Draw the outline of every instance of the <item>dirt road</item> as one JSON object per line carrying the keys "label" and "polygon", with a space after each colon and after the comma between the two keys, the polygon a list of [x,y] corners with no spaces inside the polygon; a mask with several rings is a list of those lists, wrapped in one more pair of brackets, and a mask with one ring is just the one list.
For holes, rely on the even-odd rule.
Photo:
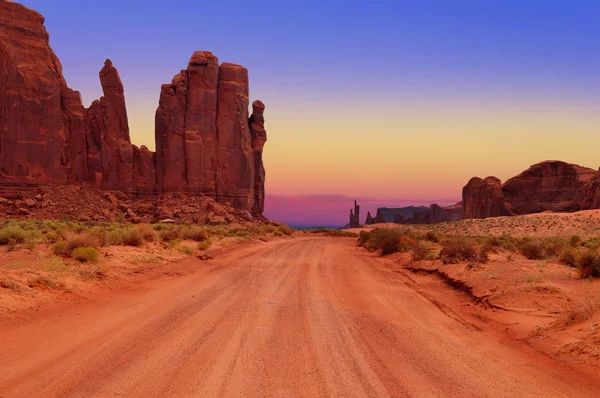
{"label": "dirt road", "polygon": [[354,248],[353,240],[317,237],[272,242],[246,247],[207,263],[198,261],[198,271],[135,292],[107,294],[88,304],[63,306],[21,324],[0,325],[0,397],[92,396],[157,397],[257,396],[434,397],[518,397],[600,396],[599,379],[592,379],[558,364],[519,343],[500,343],[498,334],[477,328],[440,303],[415,290],[408,277],[384,267],[379,261]]}

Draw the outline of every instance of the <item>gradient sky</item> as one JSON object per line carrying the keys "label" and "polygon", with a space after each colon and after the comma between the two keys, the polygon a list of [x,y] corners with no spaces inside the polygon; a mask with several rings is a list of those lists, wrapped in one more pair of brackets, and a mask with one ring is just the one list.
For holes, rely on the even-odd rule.
{"label": "gradient sky", "polygon": [[558,159],[594,168],[600,167],[600,1],[424,1],[354,2],[271,1],[267,2],[139,1],[72,1],[22,0],[24,4],[44,14],[51,44],[61,60],[68,85],[81,92],[86,106],[101,95],[98,73],[106,57],[112,59],[124,82],[132,142],[154,149],[154,115],[161,85],[186,65],[193,50],[210,50],[223,62],[240,63],[249,69],[251,101],[260,98],[266,105],[266,126],[268,137],[264,155],[267,178],[266,216],[294,224],[343,225],[354,198],[363,201],[362,213],[384,206],[457,202],[469,177],[495,175],[503,181],[542,160]]}

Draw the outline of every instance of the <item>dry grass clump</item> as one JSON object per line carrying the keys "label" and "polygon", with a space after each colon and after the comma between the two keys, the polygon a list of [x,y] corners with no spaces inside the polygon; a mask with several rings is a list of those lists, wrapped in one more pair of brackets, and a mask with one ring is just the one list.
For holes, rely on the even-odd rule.
{"label": "dry grass clump", "polygon": [[600,276],[600,250],[596,249],[588,249],[578,254],[576,261],[579,271],[580,277],[583,279]]}
{"label": "dry grass clump", "polygon": [[464,237],[451,237],[441,243],[443,247],[440,253],[440,257],[444,263],[456,264],[465,261],[478,261],[478,255],[475,242],[471,239]]}
{"label": "dry grass clump", "polygon": [[97,237],[90,235],[86,233],[67,233],[64,240],[61,240],[55,243],[52,247],[52,253],[56,255],[66,256],[69,257],[76,248],[83,247],[92,247],[96,248],[100,246],[100,242],[99,242]]}
{"label": "dry grass clump", "polygon": [[198,250],[202,250],[203,251],[207,250],[210,246],[211,245],[211,241],[209,240],[204,240],[206,241],[199,242],[196,247],[197,247]]}
{"label": "dry grass clump", "polygon": [[184,229],[182,234],[184,239],[198,241],[196,242],[201,242],[208,239],[209,235],[205,228],[191,227],[187,227],[189,228]]}
{"label": "dry grass clump", "polygon": [[158,236],[158,234],[150,225],[146,224],[141,224],[137,227],[139,232],[142,236],[144,240],[144,241],[151,242],[156,240]]}
{"label": "dry grass clump", "polygon": [[81,262],[97,262],[99,254],[97,250],[93,247],[87,247],[77,247],[72,251],[71,256],[74,260]]}
{"label": "dry grass clump", "polygon": [[132,226],[129,226],[117,229],[116,229],[109,232],[106,237],[108,244],[111,245],[132,246],[137,247],[141,246],[146,240],[143,233],[139,230],[141,229]]}
{"label": "dry grass clump", "polygon": [[178,228],[169,228],[171,229],[166,229],[160,230],[159,235],[160,240],[163,242],[171,242],[176,240],[181,239],[180,232]]}

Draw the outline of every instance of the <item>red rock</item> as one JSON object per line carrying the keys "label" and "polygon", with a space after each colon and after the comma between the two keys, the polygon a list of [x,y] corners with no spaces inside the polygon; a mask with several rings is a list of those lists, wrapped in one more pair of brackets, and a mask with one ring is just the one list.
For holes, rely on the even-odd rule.
{"label": "red rock", "polygon": [[249,104],[248,91],[248,71],[241,66],[224,62],[219,68],[218,97],[217,131],[218,137],[216,195],[216,200],[223,203],[230,202],[236,208],[253,209],[255,200],[254,193],[254,152],[252,146],[252,139],[248,122],[248,108]]}
{"label": "red rock", "polygon": [[564,212],[570,212],[579,210],[588,190],[588,186],[596,175],[596,170],[560,161],[546,161],[534,165],[518,175],[506,181],[502,187],[505,205],[510,214],[527,214],[545,211]]}
{"label": "red rock", "polygon": [[388,221],[386,221],[384,213],[379,209],[377,209],[377,211],[376,215],[374,219],[374,223],[385,223]]}
{"label": "red rock", "polygon": [[62,67],[49,45],[49,36],[43,24],[44,18],[38,13],[19,4],[2,1],[0,5],[0,85],[0,130],[2,134],[2,142],[0,146],[0,180],[5,181],[16,181],[20,183],[65,183],[79,173],[86,173],[80,169],[85,166],[80,157],[73,159],[68,158],[80,152],[84,145],[85,133],[82,129],[81,114],[82,107],[79,95],[68,88],[62,74]]}
{"label": "red rock", "polygon": [[365,222],[366,225],[369,225],[374,224],[374,220],[370,212],[371,211],[368,211]]}
{"label": "red rock", "polygon": [[477,218],[477,219],[507,215],[504,203],[504,197],[501,182],[497,177],[487,177],[483,179],[474,176],[463,188],[462,195],[462,217],[466,219]]}
{"label": "red rock", "polygon": [[586,193],[582,202],[581,209],[596,209],[600,208],[600,168],[588,185],[586,191]]}
{"label": "red rock", "polygon": [[156,188],[155,153],[150,151],[147,147],[143,145],[139,148],[136,145],[132,146],[133,160],[133,188],[135,192],[140,193],[152,194],[156,192]]}
{"label": "red rock", "polygon": [[124,96],[124,89],[118,72],[111,61],[107,59],[99,74],[104,95],[88,109],[89,118],[87,122],[92,142],[98,139],[99,146],[92,145],[91,157],[89,161],[89,170],[98,170],[98,163],[97,151],[100,151],[102,180],[102,189],[115,189],[130,190],[134,187],[132,183],[133,173],[133,152],[129,134],[129,129]]}
{"label": "red rock", "polygon": [[34,207],[36,203],[33,199],[27,199],[23,202],[29,207]]}
{"label": "red rock", "polygon": [[123,85],[118,72],[108,59],[99,74],[104,96],[84,109],[79,93],[70,89],[63,78],[61,64],[50,47],[43,16],[16,3],[0,1],[0,133],[0,184],[62,184],[74,182],[88,182],[95,187],[132,193],[152,194],[170,192],[185,192],[204,195],[256,215],[263,213],[265,173],[261,154],[266,140],[264,125],[264,103],[254,101],[252,117],[248,118],[248,71],[241,66],[225,63],[219,67],[217,58],[207,50],[193,53],[186,69],[177,74],[170,84],[162,86],[155,122],[156,155],[143,146],[139,148],[131,145]]}
{"label": "red rock", "polygon": [[185,149],[185,138],[184,121],[187,98],[187,71],[184,70],[174,77],[171,84],[161,86],[159,105],[156,112],[155,121],[156,165],[157,188],[158,192],[169,191],[180,189],[187,189]]}
{"label": "red rock", "polygon": [[214,196],[216,192],[217,154],[217,89],[219,74],[218,58],[208,51],[197,51],[192,56],[187,67],[188,80],[187,99],[185,113],[185,157],[187,188],[190,191]]}
{"label": "red rock", "polygon": [[255,215],[261,215],[264,210],[265,188],[265,182],[266,174],[262,157],[264,146],[267,140],[267,135],[264,125],[265,121],[264,116],[265,105],[260,101],[257,100],[252,103],[253,112],[249,120],[250,129],[252,140],[252,146],[254,153],[254,204],[251,211]]}

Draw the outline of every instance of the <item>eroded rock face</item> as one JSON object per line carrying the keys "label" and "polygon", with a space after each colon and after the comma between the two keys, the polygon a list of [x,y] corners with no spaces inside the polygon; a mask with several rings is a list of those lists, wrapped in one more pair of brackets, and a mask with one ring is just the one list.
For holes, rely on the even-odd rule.
{"label": "eroded rock face", "polygon": [[62,74],[62,66],[49,45],[49,36],[43,24],[45,19],[38,13],[19,4],[2,1],[0,5],[0,175],[3,181],[11,180],[20,183],[63,183],[81,178],[85,173],[85,124],[83,120],[83,108],[79,94],[68,88]]}
{"label": "eroded rock face", "polygon": [[560,161],[545,161],[532,166],[520,174],[506,181],[502,187],[506,208],[510,214],[527,214],[545,211],[568,212],[580,210],[588,188],[596,174],[596,170]]}
{"label": "eroded rock face", "polygon": [[267,140],[267,135],[264,125],[265,121],[264,116],[265,105],[260,101],[256,100],[252,104],[253,111],[249,121],[250,130],[252,139],[252,148],[254,152],[254,203],[252,212],[255,214],[262,214],[264,210],[265,190],[265,182],[266,174],[262,158],[263,148]]}
{"label": "eroded rock face", "polygon": [[365,222],[366,225],[369,225],[374,224],[374,219],[369,211],[367,214]]}
{"label": "eroded rock face", "polygon": [[98,188],[144,194],[162,194],[166,192],[185,192],[189,194],[202,194],[257,216],[263,213],[265,172],[262,160],[262,151],[267,138],[264,126],[264,103],[254,101],[252,117],[248,115],[249,98],[248,71],[242,66],[226,63],[219,66],[217,57],[207,51],[198,51],[193,54],[186,69],[176,75],[171,83],[162,86],[155,121],[155,140],[157,152],[153,153],[144,146],[139,148],[131,144],[123,85],[118,72],[109,59],[99,73],[103,96],[84,109],[79,93],[67,87],[60,63],[50,47],[43,17],[38,13],[18,4],[0,0],[0,184],[62,184],[70,182],[89,183]]}
{"label": "eroded rock face", "polygon": [[507,215],[504,203],[504,196],[501,181],[495,177],[487,177],[483,179],[474,176],[463,188],[462,195],[462,217],[467,219],[472,218],[478,219],[483,218]]}
{"label": "eroded rock face", "polygon": [[231,202],[235,207],[251,209],[254,207],[255,162],[248,113],[249,100],[248,95],[248,70],[236,64],[224,63],[219,67],[217,129],[218,139],[217,162],[218,166],[216,195],[219,202]]}
{"label": "eroded rock face", "polygon": [[596,173],[594,177],[590,182],[587,188],[585,196],[582,202],[581,209],[596,209],[600,208],[600,168]]}

